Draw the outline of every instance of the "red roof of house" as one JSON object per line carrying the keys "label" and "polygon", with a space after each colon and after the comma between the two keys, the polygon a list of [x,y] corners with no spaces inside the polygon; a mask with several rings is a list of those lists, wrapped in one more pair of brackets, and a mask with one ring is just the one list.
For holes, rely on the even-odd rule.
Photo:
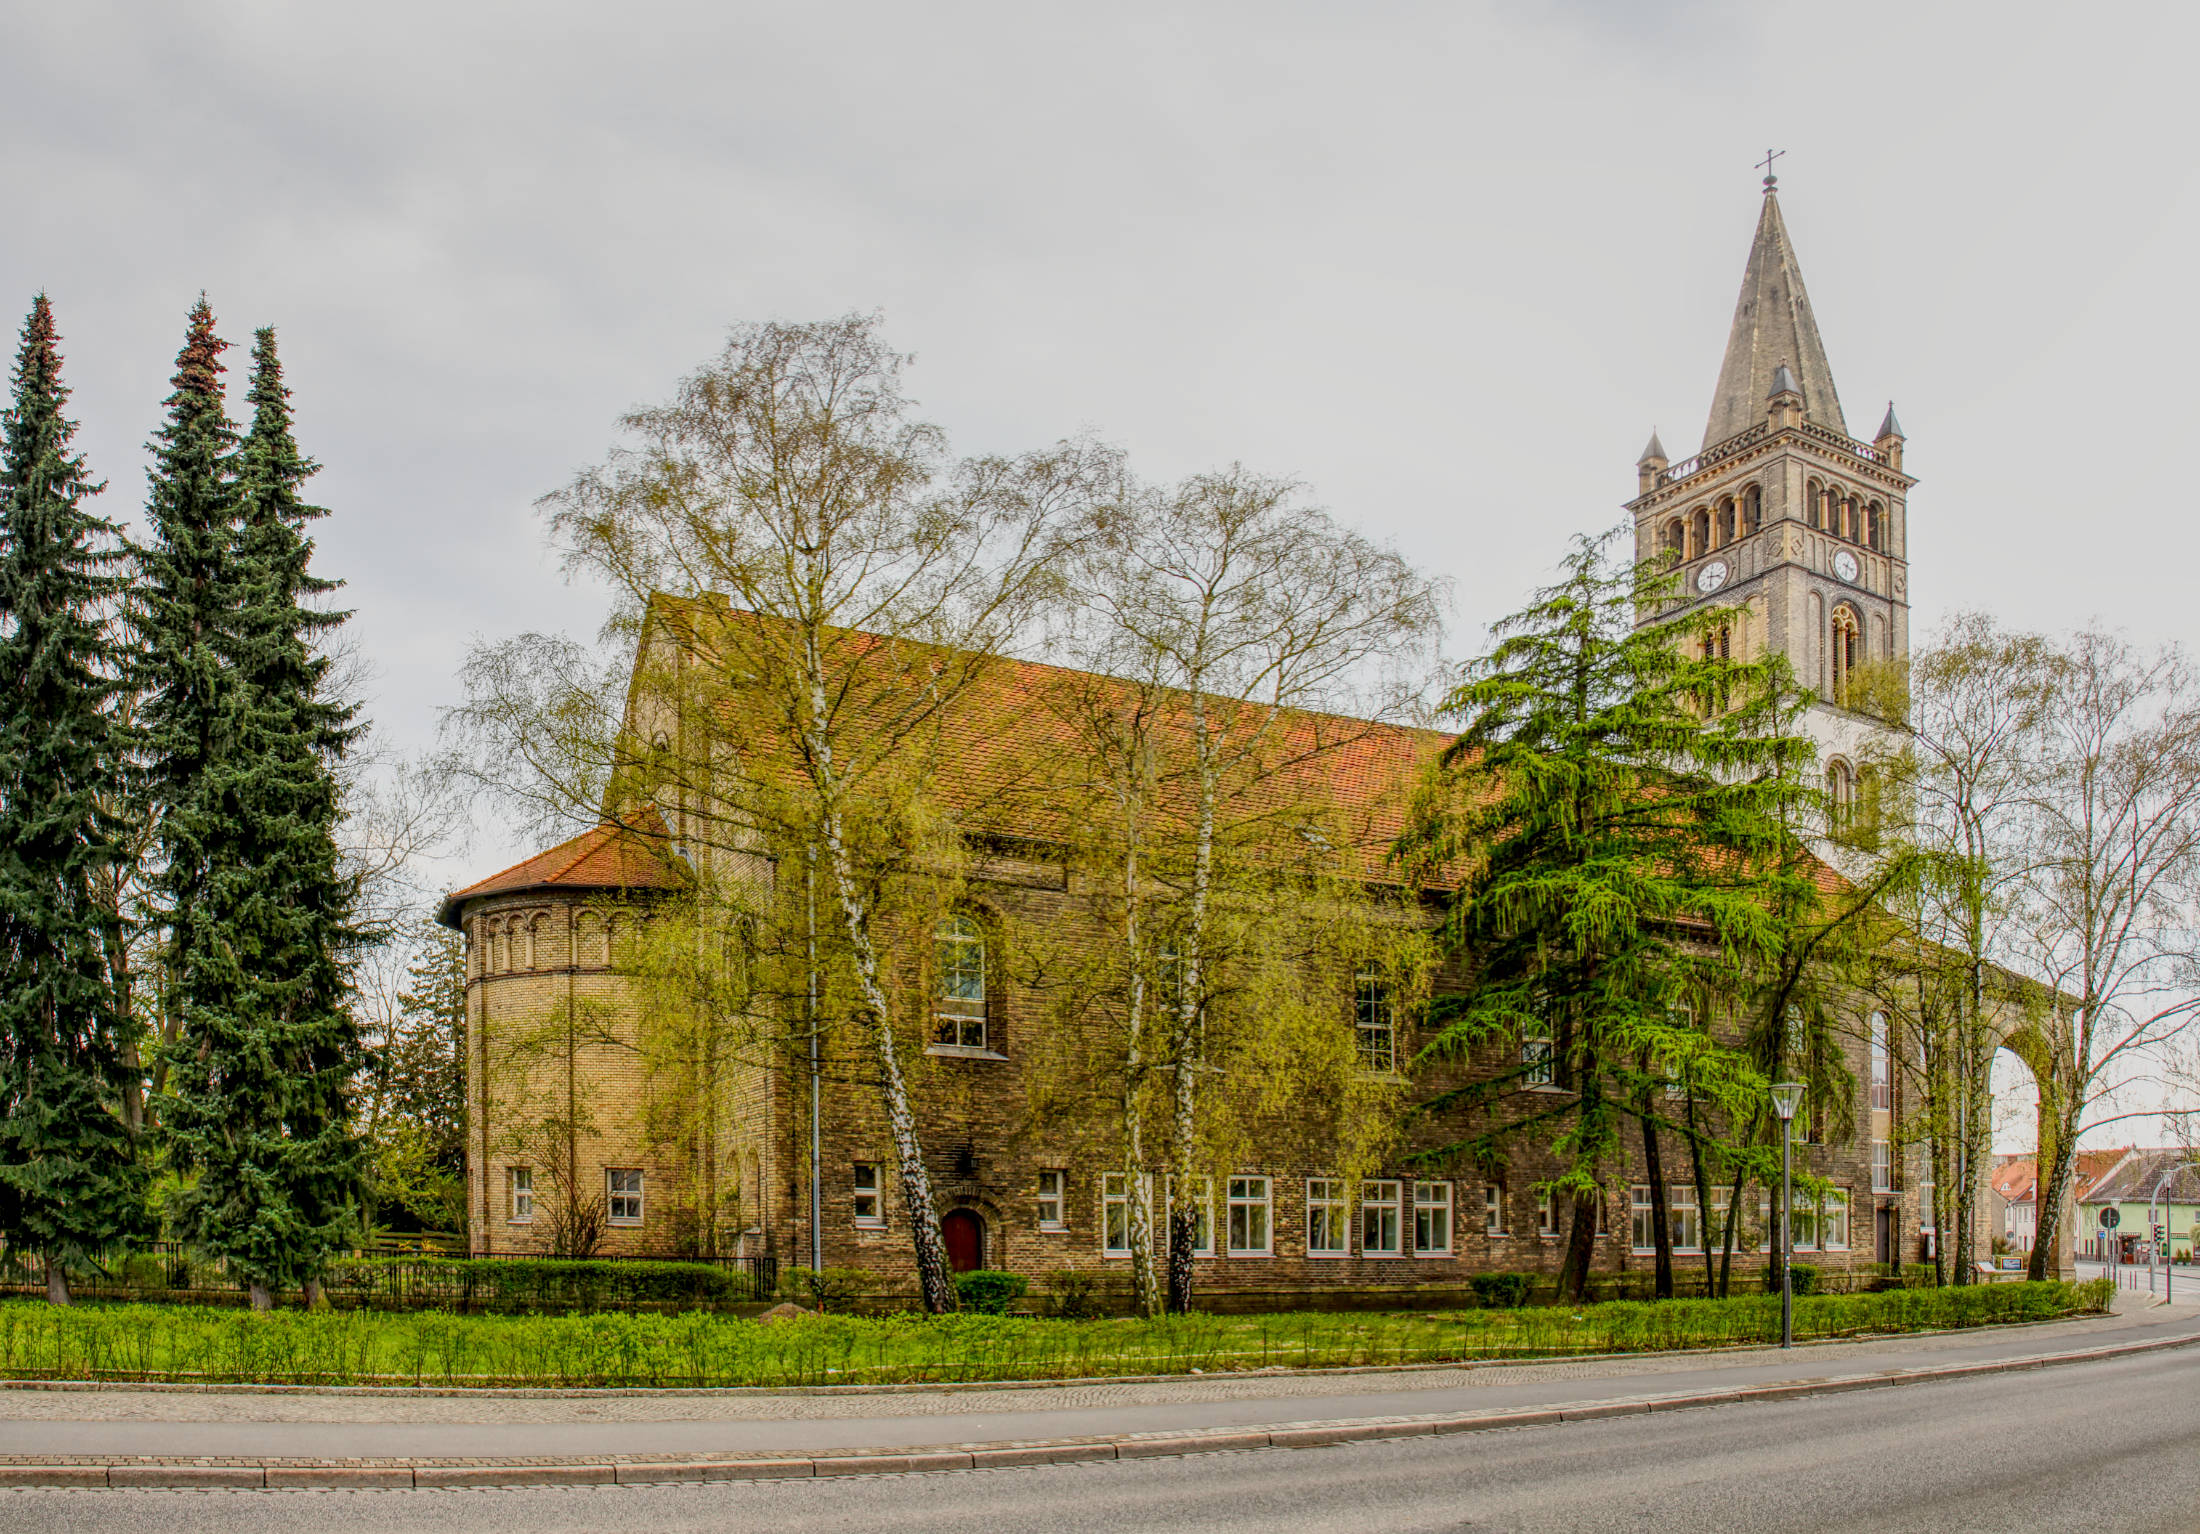
{"label": "red roof of house", "polygon": [[[2073,1171],[2075,1186],[2073,1200],[2083,1200],[2131,1153],[2129,1148],[2080,1152]],[[2037,1175],[2034,1159],[2027,1157],[2013,1160],[1996,1170],[1989,1179],[1993,1190],[2009,1202],[2018,1203],[2030,1201],[2036,1196]]]}
{"label": "red roof of house", "polygon": [[549,887],[577,890],[640,890],[677,888],[680,878],[669,847],[669,832],[653,811],[634,823],[607,822],[447,896],[439,909],[438,920],[455,927],[460,904],[479,897]]}

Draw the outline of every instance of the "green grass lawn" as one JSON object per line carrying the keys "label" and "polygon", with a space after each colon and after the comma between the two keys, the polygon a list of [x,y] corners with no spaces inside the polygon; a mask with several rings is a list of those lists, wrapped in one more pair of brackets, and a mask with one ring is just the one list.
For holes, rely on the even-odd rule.
{"label": "green grass lawn", "polygon": [[[1606,1303],[1584,1307],[1382,1314],[1314,1313],[1077,1321],[1001,1316],[810,1317],[767,1324],[715,1314],[477,1315],[343,1311],[250,1313],[225,1308],[90,1304],[63,1310],[25,1299],[0,1305],[0,1378],[313,1384],[692,1388],[1087,1378],[1110,1375],[1370,1365],[1644,1351],[1775,1343],[1780,1329],[1777,1297]],[[1798,1340],[2037,1321],[2107,1308],[2111,1287],[2095,1283],[2034,1283],[1805,1297],[1794,1305]]]}

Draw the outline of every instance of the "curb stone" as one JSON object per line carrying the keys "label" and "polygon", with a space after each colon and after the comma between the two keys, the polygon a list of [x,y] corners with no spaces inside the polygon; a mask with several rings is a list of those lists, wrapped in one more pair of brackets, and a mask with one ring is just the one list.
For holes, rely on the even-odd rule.
{"label": "curb stone", "polygon": [[1358,1442],[1524,1428],[1726,1405],[1784,1401],[1868,1389],[1980,1377],[2151,1353],[2200,1344],[2200,1332],[2185,1336],[1986,1362],[1809,1379],[1770,1385],[1530,1409],[1195,1431],[798,1457],[640,1462],[538,1460],[457,1464],[428,1461],[168,1463],[147,1458],[123,1463],[0,1464],[0,1489],[50,1487],[158,1489],[375,1489],[608,1485],[928,1473],[1100,1460],[1129,1460],[1274,1448],[1318,1448]]}

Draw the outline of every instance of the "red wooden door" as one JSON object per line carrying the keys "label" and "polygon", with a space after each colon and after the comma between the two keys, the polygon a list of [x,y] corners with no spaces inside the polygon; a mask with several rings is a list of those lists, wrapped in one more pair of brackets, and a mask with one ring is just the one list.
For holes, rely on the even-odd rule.
{"label": "red wooden door", "polygon": [[976,1270],[984,1266],[985,1233],[983,1219],[972,1210],[958,1209],[947,1212],[941,1219],[941,1230],[951,1271],[958,1273]]}

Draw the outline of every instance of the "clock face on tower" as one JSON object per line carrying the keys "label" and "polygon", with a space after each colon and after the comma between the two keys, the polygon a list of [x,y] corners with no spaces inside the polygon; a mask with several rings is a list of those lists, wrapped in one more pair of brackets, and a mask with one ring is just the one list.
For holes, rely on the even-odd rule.
{"label": "clock face on tower", "polygon": [[1701,568],[1695,579],[1695,585],[1700,593],[1708,595],[1718,590],[1725,582],[1729,572],[1725,561],[1714,560]]}
{"label": "clock face on tower", "polygon": [[1854,583],[1857,579],[1859,572],[1859,564],[1853,553],[1844,549],[1836,552],[1833,561],[1833,572],[1845,582]]}

